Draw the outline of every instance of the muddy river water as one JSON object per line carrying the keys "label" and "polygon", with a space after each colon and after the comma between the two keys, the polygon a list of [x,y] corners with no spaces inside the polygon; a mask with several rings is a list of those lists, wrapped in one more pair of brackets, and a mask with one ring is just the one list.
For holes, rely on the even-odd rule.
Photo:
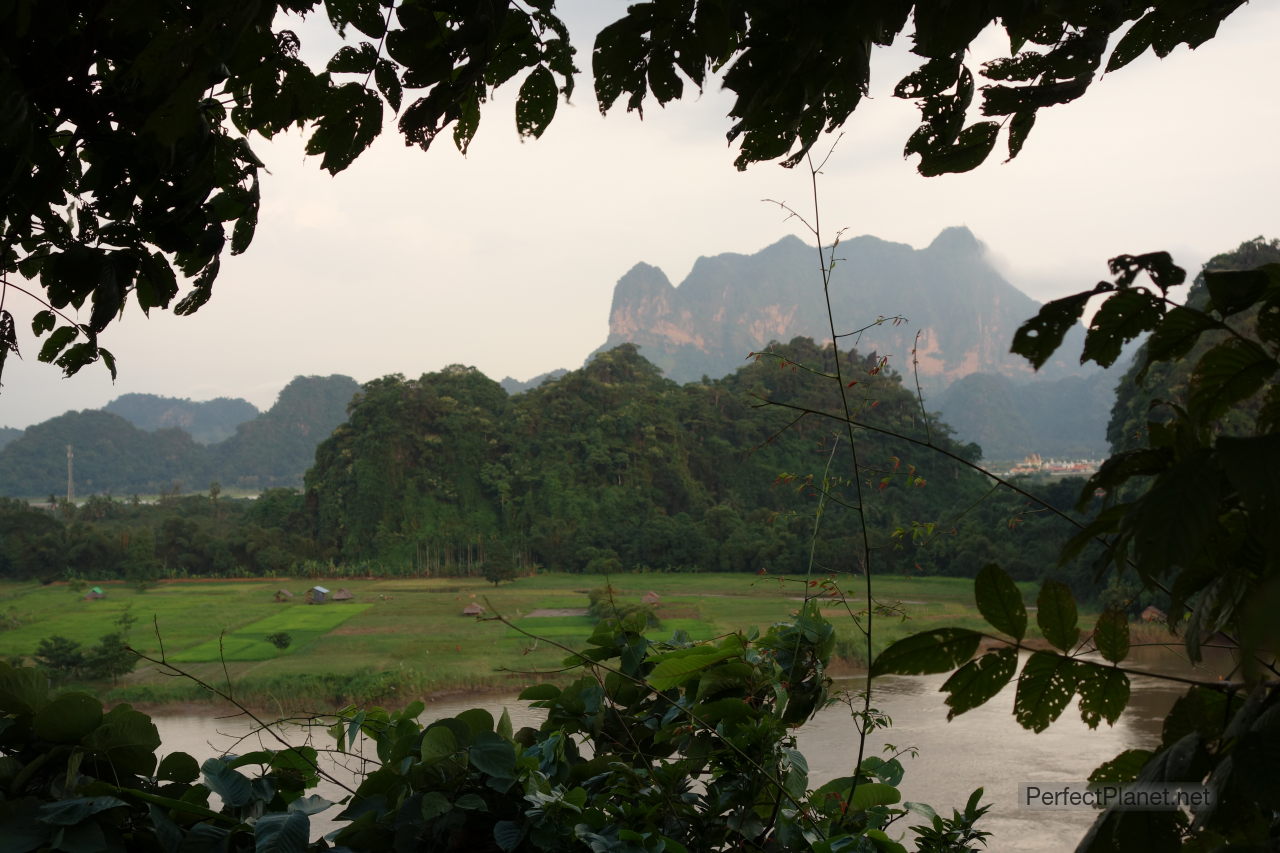
{"label": "muddy river water", "polygon": [[[1012,683],[990,703],[947,722],[944,695],[938,691],[946,675],[878,678],[875,683],[874,706],[892,718],[892,727],[872,733],[865,754],[885,756],[888,743],[900,753],[907,772],[900,786],[906,800],[926,802],[945,814],[963,806],[973,788],[983,787],[992,809],[978,826],[993,833],[987,849],[1003,851],[1072,851],[1094,818],[1091,811],[1032,810],[1018,806],[1019,784],[1084,782],[1095,767],[1128,748],[1152,748],[1159,743],[1162,718],[1186,686],[1144,677],[1134,677],[1131,703],[1115,726],[1090,730],[1080,720],[1074,704],[1047,731],[1037,734],[1019,728],[1012,715],[1014,688]],[[849,773],[857,754],[856,728],[847,706],[836,704],[822,711],[799,731],[799,746],[809,762],[811,786]],[[242,753],[258,747],[258,737],[236,744],[251,727],[245,720],[186,714],[155,717],[166,751],[186,751],[200,760],[227,751]],[[497,716],[506,707],[516,727],[539,724],[541,713],[527,708],[513,696],[485,696],[432,702],[422,721],[454,715],[471,707],[485,707]],[[1191,670],[1172,656],[1159,662],[1162,670],[1211,678],[1209,669]],[[836,684],[851,691],[863,687],[860,678]],[[316,745],[331,745],[322,731],[314,730]],[[320,793],[336,800],[341,791],[322,788]],[[288,737],[302,739],[306,733],[294,728]]]}

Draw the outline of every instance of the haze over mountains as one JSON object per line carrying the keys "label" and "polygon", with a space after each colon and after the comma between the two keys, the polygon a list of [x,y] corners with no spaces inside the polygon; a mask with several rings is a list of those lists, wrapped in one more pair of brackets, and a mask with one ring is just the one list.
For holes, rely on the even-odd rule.
{"label": "haze over mountains", "polygon": [[[913,389],[912,349],[918,347],[918,375],[928,411],[939,412],[961,441],[979,443],[987,461],[1016,460],[1031,452],[1060,457],[1102,456],[1106,449],[1106,423],[1115,382],[1111,373],[1081,366],[1070,354],[1079,352],[1083,329],[1074,329],[1058,355],[1038,374],[1008,349],[1016,329],[1040,307],[996,270],[983,246],[966,227],[952,227],[922,250],[864,235],[839,244],[831,287],[832,308],[842,347],[889,357],[888,365]],[[66,444],[75,446],[76,481],[81,492],[152,493],[174,487],[203,490],[211,480],[246,489],[300,485],[318,444],[346,419],[346,406],[360,386],[347,376],[295,378],[265,414],[242,399],[223,398],[202,402],[143,394],[124,394],[99,411],[70,412],[23,431],[0,428],[0,495],[40,497],[66,491]],[[752,255],[728,254],[700,258],[678,287],[658,268],[639,262],[615,284],[607,341],[596,353],[629,342],[678,383],[726,376],[742,365],[751,352],[801,336],[824,342],[830,338],[815,247],[789,236]],[[507,376],[500,384],[508,394],[518,394],[565,375],[563,369],[520,381]]]}

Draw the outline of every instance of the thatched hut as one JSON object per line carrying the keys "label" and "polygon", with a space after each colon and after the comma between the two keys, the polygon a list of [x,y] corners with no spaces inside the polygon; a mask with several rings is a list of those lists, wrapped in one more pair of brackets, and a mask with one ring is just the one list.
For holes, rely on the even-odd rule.
{"label": "thatched hut", "polygon": [[655,591],[649,591],[641,599],[642,603],[646,605],[655,606],[660,602],[661,598]]}
{"label": "thatched hut", "polygon": [[465,607],[462,612],[462,615],[471,616],[478,616],[483,615],[486,611],[483,605],[482,605],[477,602],[472,602]]}
{"label": "thatched hut", "polygon": [[351,601],[355,598],[354,594],[345,588],[340,588],[337,592],[332,595],[332,601],[336,602],[347,601]]}
{"label": "thatched hut", "polygon": [[328,589],[317,585],[308,590],[306,594],[306,602],[309,604],[321,604],[327,602],[330,592]]}
{"label": "thatched hut", "polygon": [[278,589],[274,595],[274,601],[278,603],[286,603],[290,601],[294,598],[294,593],[284,589]]}

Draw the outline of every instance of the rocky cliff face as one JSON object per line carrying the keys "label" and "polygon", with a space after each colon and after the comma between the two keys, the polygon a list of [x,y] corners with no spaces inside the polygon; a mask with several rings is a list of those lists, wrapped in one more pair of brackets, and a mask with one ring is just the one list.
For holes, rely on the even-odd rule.
{"label": "rocky cliff face", "polygon": [[[1017,326],[1037,312],[1039,304],[1007,282],[988,261],[984,247],[967,228],[947,228],[924,250],[864,235],[840,244],[830,292],[837,334],[848,335],[841,344],[890,357],[890,366],[907,375],[912,370],[912,350],[916,347],[921,383],[928,390],[937,390],[966,375],[981,371],[1022,379],[1033,375],[1026,361],[1007,352]],[[799,335],[830,341],[815,248],[792,236],[753,255],[729,254],[700,258],[686,279],[676,288],[658,268],[639,263],[620,279],[614,291],[609,337],[602,350],[630,341],[677,382],[728,374],[752,352]],[[1050,377],[1081,373],[1079,366],[1060,358],[1041,372]]]}

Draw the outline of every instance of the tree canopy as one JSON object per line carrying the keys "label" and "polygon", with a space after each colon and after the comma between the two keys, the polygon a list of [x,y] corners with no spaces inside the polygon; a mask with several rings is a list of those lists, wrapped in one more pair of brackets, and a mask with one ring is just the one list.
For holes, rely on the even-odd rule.
{"label": "tree canopy", "polygon": [[[14,0],[0,5],[0,259],[0,363],[21,344],[12,314],[3,306],[12,289],[42,304],[32,323],[41,359],[69,374],[99,360],[114,374],[115,360],[98,338],[129,304],[190,315],[210,298],[223,255],[248,249],[258,218],[260,161],[249,143],[295,126],[308,132],[307,150],[331,174],[344,170],[380,135],[390,110],[406,143],[427,149],[446,130],[464,153],[478,129],[482,105],[503,85],[519,85],[514,121],[521,136],[539,137],[574,90],[577,52],[552,0],[449,2],[442,0],[281,0],[273,3],[95,0],[88,2]],[[775,159],[789,166],[801,161],[823,133],[843,126],[868,90],[871,54],[909,31],[920,66],[898,83],[894,94],[918,104],[922,122],[904,146],[925,176],[971,170],[991,154],[1004,126],[1010,158],[1022,150],[1039,109],[1078,99],[1100,73],[1118,70],[1149,50],[1162,57],[1182,43],[1194,48],[1212,37],[1240,0],[1047,5],[1043,4],[910,2],[777,4],[763,0],[667,0],[635,4],[597,35],[591,57],[595,94],[602,113],[620,102],[641,114],[646,103],[664,104],[718,81],[735,94],[727,137],[738,144],[737,166]],[[343,43],[321,70],[301,60],[296,16],[324,14]],[[992,24],[1008,34],[1010,55],[970,69],[965,51]]]}

